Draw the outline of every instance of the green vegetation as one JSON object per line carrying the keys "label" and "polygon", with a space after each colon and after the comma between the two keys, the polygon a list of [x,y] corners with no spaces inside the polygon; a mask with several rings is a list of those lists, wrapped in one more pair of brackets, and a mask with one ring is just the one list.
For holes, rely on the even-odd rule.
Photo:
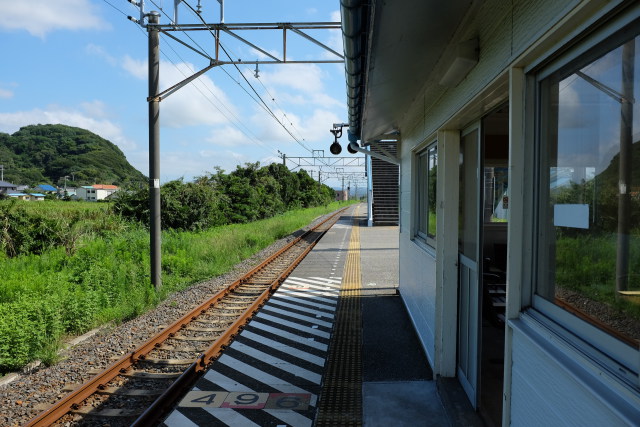
{"label": "green vegetation", "polygon": [[63,185],[64,177],[68,176],[67,185],[74,186],[99,184],[113,184],[126,187],[138,188],[147,184],[145,176],[129,164],[121,150],[114,144],[87,130],[63,125],[30,125],[22,128],[12,135],[0,133],[0,158],[5,166],[4,181],[32,186],[45,183],[56,185]]}
{"label": "green vegetation", "polygon": [[[0,252],[0,268],[3,277],[0,286],[0,373],[21,367],[30,361],[39,358],[48,363],[53,362],[62,339],[68,334],[78,334],[109,321],[119,322],[137,316],[164,299],[172,293],[204,279],[224,273],[235,264],[312,221],[316,217],[339,208],[338,202],[317,208],[295,210],[266,219],[244,224],[235,224],[210,228],[203,231],[184,231],[168,230],[163,232],[163,288],[158,294],[149,282],[149,232],[141,225],[120,220],[98,204],[91,204],[92,208],[86,209],[87,203],[68,203],[64,206],[77,206],[78,210],[68,209],[61,217],[82,216],[86,228],[71,254],[62,246],[10,257]],[[111,224],[108,231],[104,224]]]}
{"label": "green vegetation", "polygon": [[107,322],[120,322],[143,313],[171,294],[204,279],[224,273],[237,263],[310,222],[313,218],[337,209],[332,189],[316,182],[304,171],[290,172],[284,165],[274,164],[262,167],[257,163],[248,164],[228,174],[219,169],[192,182],[177,179],[161,187],[163,288],[158,292],[149,282],[148,190],[143,175],[131,167],[115,145],[85,130],[60,125],[27,126],[12,135],[0,134],[0,158],[5,159],[5,180],[23,184],[60,183],[60,177],[71,176],[68,185],[100,183],[124,186],[113,203],[77,203],[66,201],[25,202],[17,200],[0,200],[0,355],[0,373],[16,369],[37,358],[47,363],[54,362],[64,336],[80,333]]}
{"label": "green vegetation", "polygon": [[[216,173],[197,178],[194,182],[188,183],[178,180],[167,183],[161,188],[161,221],[165,229],[199,230],[218,225],[233,223],[243,223],[273,216],[289,210],[326,204],[334,199],[334,192],[330,187],[317,183],[305,171],[291,172],[284,165],[275,163],[262,167],[257,163],[248,163],[244,167],[238,166],[233,172],[226,174],[219,168]],[[146,223],[149,217],[148,190],[142,189],[134,192],[124,193],[118,197],[113,206],[114,212],[125,218]]]}
{"label": "green vegetation", "polygon": [[[555,279],[557,286],[575,291],[591,300],[607,304],[619,312],[636,320],[640,320],[640,305],[618,298],[616,294],[616,259],[619,252],[628,254],[629,270],[623,273],[629,275],[629,290],[640,291],[640,227],[640,198],[637,190],[640,182],[640,170],[634,169],[631,175],[631,189],[628,208],[625,213],[631,226],[629,233],[629,248],[619,246],[617,241],[619,216],[619,155],[615,155],[605,170],[591,178],[550,189],[550,200],[553,205],[572,204],[587,204],[589,209],[589,229],[555,227]],[[634,162],[640,158],[640,143],[634,143],[632,151]]]}
{"label": "green vegetation", "polygon": [[[616,235],[612,233],[611,235],[558,237],[556,241],[556,281],[557,285],[577,292],[592,300],[605,303],[628,316],[640,321],[640,305],[616,297],[616,252],[617,240]],[[630,249],[629,262],[631,269],[629,282],[631,286],[629,290],[640,290],[639,282],[640,276],[640,230],[635,230],[632,234]]]}

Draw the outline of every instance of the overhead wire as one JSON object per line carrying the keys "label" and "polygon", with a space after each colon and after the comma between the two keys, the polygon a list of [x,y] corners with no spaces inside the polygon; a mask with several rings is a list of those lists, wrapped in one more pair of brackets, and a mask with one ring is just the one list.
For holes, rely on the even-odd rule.
{"label": "overhead wire", "polygon": [[[197,79],[192,82],[194,88],[235,127],[252,141],[260,146],[271,155],[277,154],[272,148],[269,152],[265,143],[258,138],[249,128],[245,126],[239,118],[228,108],[206,84],[202,83],[203,86],[237,121],[231,119],[221,110],[219,106],[212,101],[196,84]],[[161,52],[186,79],[188,76],[169,57],[161,48]],[[208,55],[205,49],[196,42],[187,32],[182,30],[183,33],[203,52]],[[169,43],[165,43],[187,67],[187,63]],[[170,21],[171,18],[156,1],[152,0],[151,1]],[[175,26],[179,29],[179,24]],[[246,131],[240,127],[245,127]],[[190,68],[192,72],[196,71]],[[251,134],[250,136],[247,132]]]}
{"label": "overhead wire", "polygon": [[[282,123],[253,86],[239,68],[237,64],[233,63],[233,65],[247,84],[258,98],[261,104],[264,108],[283,129],[300,145],[312,154],[312,150],[309,148],[300,140]],[[202,23],[206,26],[206,23],[200,14],[190,5],[188,1],[184,0],[183,2]],[[233,59],[225,47],[218,41],[220,47],[227,57],[233,62]],[[209,31],[214,38],[216,37],[210,29]]]}
{"label": "overhead wire", "polygon": [[[223,67],[219,68],[232,80],[273,118],[291,137],[295,141],[308,152],[313,154],[313,150],[306,146],[304,142],[305,138],[300,135],[300,139],[295,136],[276,115],[245,76],[236,63],[232,63],[245,82],[251,89],[255,97],[236,79]],[[209,98],[197,87],[193,86],[227,119],[246,136],[254,142],[260,145],[266,151],[264,142],[260,141],[242,122],[231,110],[225,107],[237,120],[237,123],[232,120]],[[280,106],[264,84],[258,78],[258,80],[274,103],[278,107],[294,129],[300,133],[286,113]],[[183,33],[203,52],[210,56],[203,47],[198,44],[190,35],[177,24],[172,24]],[[185,0],[182,1],[194,15],[206,26],[206,23],[198,12]],[[233,62],[233,60],[227,49],[218,40],[218,44],[229,60]],[[155,0],[149,0],[171,21],[171,17],[163,10],[162,5],[158,5]],[[166,53],[161,51],[162,53],[183,76],[187,77],[181,69],[170,59]],[[102,0],[121,13],[126,16],[128,15],[116,7],[107,0]],[[208,86],[204,85],[214,98],[224,105]],[[173,48],[170,44],[167,44],[183,63],[187,64]],[[240,128],[238,123],[254,136],[249,135],[244,130]],[[324,159],[320,159],[327,166],[329,166]],[[209,29],[212,36],[216,38],[215,34]]]}

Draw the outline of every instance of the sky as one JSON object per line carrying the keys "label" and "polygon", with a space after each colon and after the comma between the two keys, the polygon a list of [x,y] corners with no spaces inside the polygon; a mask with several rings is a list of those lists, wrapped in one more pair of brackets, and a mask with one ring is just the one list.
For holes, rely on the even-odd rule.
{"label": "sky", "polygon": [[[88,129],[117,145],[134,167],[148,176],[148,90],[147,73],[148,41],[146,29],[126,18],[130,15],[139,19],[139,9],[125,0],[0,0],[0,47],[5,58],[0,66],[0,131],[11,134],[27,125],[57,123]],[[160,102],[160,182],[181,178],[189,180],[221,168],[228,172],[248,162],[258,162],[262,165],[282,161],[279,152],[287,156],[287,167],[295,169],[297,157],[311,157],[313,150],[323,150],[327,158],[333,137],[329,131],[333,124],[347,121],[344,64],[259,65],[259,78],[254,75],[255,65],[227,65],[215,68]],[[336,22],[340,20],[338,0],[225,0],[224,5],[224,23],[277,22]],[[166,89],[208,65],[209,60],[161,34],[160,90]],[[287,31],[287,58],[297,60],[330,59],[331,54]],[[246,31],[239,34],[269,52],[282,56],[282,31]],[[172,34],[209,55],[215,56],[213,36],[205,31],[179,31]],[[234,59],[256,60],[266,58],[263,54],[224,35],[220,42]],[[145,11],[161,11],[160,24],[168,24],[173,16],[173,0],[145,0]],[[342,51],[341,31],[309,30],[310,34],[338,52]],[[217,0],[201,0],[203,20],[213,23],[220,23],[220,7]],[[178,25],[200,23],[195,14],[183,3],[179,6]],[[354,156],[346,152],[346,135],[341,141],[343,148],[342,156]],[[330,179],[326,183],[339,188],[339,179]],[[199,0],[188,0],[188,4],[195,8]],[[323,173],[334,170],[324,165]]]}

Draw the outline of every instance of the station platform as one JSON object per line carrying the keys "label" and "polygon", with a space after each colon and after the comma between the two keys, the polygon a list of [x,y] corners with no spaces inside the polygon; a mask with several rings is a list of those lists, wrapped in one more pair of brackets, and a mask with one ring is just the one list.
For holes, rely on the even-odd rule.
{"label": "station platform", "polygon": [[366,205],[352,205],[323,237],[222,355],[209,369],[161,425],[169,427],[211,426],[435,426],[482,425],[469,405],[456,381],[435,381],[432,372],[398,292],[398,227],[366,227]]}

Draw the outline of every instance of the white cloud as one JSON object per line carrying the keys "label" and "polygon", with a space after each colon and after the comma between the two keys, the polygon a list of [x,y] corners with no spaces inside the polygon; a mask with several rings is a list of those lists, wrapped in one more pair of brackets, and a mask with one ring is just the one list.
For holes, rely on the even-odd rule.
{"label": "white cloud", "polygon": [[[322,109],[315,109],[310,115],[301,117],[293,113],[287,113],[288,122],[282,119],[283,115],[283,111],[274,111],[276,117],[280,118],[290,132],[303,144],[310,149],[326,149],[324,145],[320,148],[316,145],[332,138],[329,130],[333,123],[342,122],[335,112]],[[272,147],[285,150],[295,145],[297,150],[300,144],[290,135],[286,131],[282,126],[271,117],[261,112],[258,112],[250,119],[254,129],[260,129],[259,137],[266,142]]]}
{"label": "white cloud", "polygon": [[232,147],[253,145],[254,144],[263,145],[261,142],[249,136],[236,127],[228,126],[223,126],[225,127],[215,128],[210,132],[210,136],[205,139],[205,141],[219,147]]}
{"label": "white cloud", "polygon": [[[343,53],[343,47],[342,30],[329,30],[329,38],[327,42],[327,46],[339,53]],[[330,22],[341,22],[341,15],[339,10],[332,12],[331,15]],[[329,52],[325,52],[325,57],[328,59],[336,59],[335,55]]]}
{"label": "white cloud", "polygon": [[6,89],[0,88],[0,98],[4,99],[8,99],[13,97],[14,94],[13,91],[8,90]]}
{"label": "white cloud", "polygon": [[[100,118],[92,117],[85,112],[75,110],[65,109],[55,106],[51,106],[46,110],[36,109],[29,111],[25,111],[10,113],[0,113],[0,131],[8,133],[14,133],[21,127],[34,124],[62,124],[87,129],[114,143],[125,152],[136,149],[136,143],[125,136],[119,126],[111,121]],[[86,104],[95,106],[95,104]]]}
{"label": "white cloud", "polygon": [[111,116],[109,112],[105,103],[98,100],[93,100],[95,101],[81,103],[82,109],[91,117],[98,119],[103,119],[107,118]]}
{"label": "white cloud", "polygon": [[89,0],[34,0],[24,1],[2,0],[1,5],[2,13],[0,13],[0,29],[10,31],[25,30],[34,36],[43,38],[47,33],[56,30],[71,30],[104,29],[111,26],[98,16],[95,5]]}
{"label": "white cloud", "polygon": [[128,72],[135,77],[139,79],[144,80],[148,78],[148,61],[142,61],[134,59],[127,55],[123,59],[121,64],[123,69]]}
{"label": "white cloud", "polygon": [[[161,101],[161,126],[178,128],[187,126],[223,124],[230,120],[226,118],[237,114],[236,109],[225,93],[206,75],[202,75],[195,80],[173,93]],[[189,63],[181,63],[175,64],[163,61],[160,65],[160,91],[165,90],[182,81],[196,72],[196,67]],[[127,56],[123,59],[122,68],[138,79],[148,79],[147,60],[137,60]]]}
{"label": "white cloud", "polygon": [[116,66],[118,62],[116,58],[112,56],[101,46],[90,43],[86,46],[85,51],[89,54],[97,56],[105,60],[109,65]]}
{"label": "white cloud", "polygon": [[182,177],[187,181],[191,181],[194,177],[203,175],[207,173],[215,173],[215,167],[219,167],[228,173],[236,169],[236,166],[255,161],[255,155],[249,155],[229,150],[200,150],[196,152],[190,151],[166,151],[161,154],[161,181],[164,182]]}
{"label": "white cloud", "polygon": [[307,93],[314,92],[318,92],[323,90],[323,72],[317,65],[311,64],[292,64],[285,65],[275,68],[273,72],[267,71],[261,73],[261,80],[266,85],[270,85],[284,87]]}

